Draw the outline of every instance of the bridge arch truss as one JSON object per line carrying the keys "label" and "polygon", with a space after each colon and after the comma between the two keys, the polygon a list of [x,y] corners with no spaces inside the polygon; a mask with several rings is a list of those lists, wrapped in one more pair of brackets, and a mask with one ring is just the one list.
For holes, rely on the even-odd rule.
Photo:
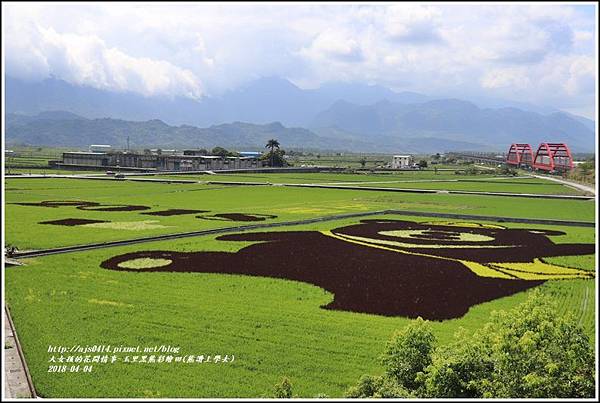
{"label": "bridge arch truss", "polygon": [[568,147],[565,143],[541,143],[536,152],[532,168],[547,171],[565,171],[573,169],[573,160],[572,155]]}
{"label": "bridge arch truss", "polygon": [[506,163],[512,165],[519,167],[523,166],[532,167],[534,160],[534,156],[533,151],[530,145],[525,143],[513,143],[510,147],[507,154]]}

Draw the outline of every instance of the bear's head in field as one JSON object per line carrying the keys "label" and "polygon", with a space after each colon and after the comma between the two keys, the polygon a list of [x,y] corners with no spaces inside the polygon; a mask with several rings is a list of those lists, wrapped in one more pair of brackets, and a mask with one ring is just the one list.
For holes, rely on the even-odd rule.
{"label": "bear's head in field", "polygon": [[330,309],[393,316],[418,317],[434,320],[441,320],[459,317],[465,314],[471,306],[513,294],[555,279],[593,278],[593,272],[557,266],[541,261],[543,257],[593,254],[595,248],[594,244],[555,244],[548,236],[565,235],[558,231],[522,229],[507,229],[499,226],[468,223],[423,223],[395,220],[364,220],[359,223],[326,231],[294,231],[243,233],[219,236],[217,240],[256,242],[235,252],[211,252],[143,251],[116,256],[101,263],[101,267],[113,270],[144,272],[179,272],[224,273],[287,279],[313,284],[333,293],[333,300],[323,308]]}

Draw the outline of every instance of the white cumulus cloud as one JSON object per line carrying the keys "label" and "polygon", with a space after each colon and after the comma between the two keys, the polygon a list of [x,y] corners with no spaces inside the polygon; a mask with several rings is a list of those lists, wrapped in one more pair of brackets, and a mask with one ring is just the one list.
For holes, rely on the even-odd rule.
{"label": "white cumulus cloud", "polygon": [[38,81],[53,76],[74,83],[121,91],[132,91],[147,95],[200,97],[218,95],[262,76],[281,76],[306,87],[316,87],[328,81],[358,81],[440,96],[480,95],[502,97],[524,102],[541,102],[550,106],[594,113],[597,47],[595,6],[562,4],[495,4],[387,3],[374,4],[254,3],[232,5],[224,3],[66,3],[49,5],[41,3],[2,3],[4,48],[7,75]]}

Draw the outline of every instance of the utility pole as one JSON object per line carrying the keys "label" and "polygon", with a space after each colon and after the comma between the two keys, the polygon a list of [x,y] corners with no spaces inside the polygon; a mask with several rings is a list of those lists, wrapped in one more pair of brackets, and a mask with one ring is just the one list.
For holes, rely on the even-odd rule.
{"label": "utility pole", "polygon": [[127,137],[127,150],[129,153],[130,143],[129,145],[130,139],[129,134]]}

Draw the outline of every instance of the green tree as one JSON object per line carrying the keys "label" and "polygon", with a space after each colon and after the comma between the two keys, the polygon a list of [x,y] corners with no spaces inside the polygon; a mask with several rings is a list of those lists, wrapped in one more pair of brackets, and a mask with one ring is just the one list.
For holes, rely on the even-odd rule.
{"label": "green tree", "polygon": [[355,387],[348,389],[348,397],[393,397],[404,394],[417,397],[460,398],[592,398],[595,392],[595,365],[594,348],[588,337],[572,315],[561,313],[556,303],[539,290],[533,290],[525,302],[510,310],[493,313],[490,320],[483,327],[471,334],[462,329],[455,335],[455,341],[443,348],[435,348],[435,340],[427,322],[417,320],[395,335],[388,344],[382,360],[386,373],[379,377],[363,376]]}
{"label": "green tree", "polygon": [[430,328],[430,324],[419,317],[400,332],[395,333],[391,340],[387,344],[386,349],[381,358],[387,376],[394,380],[401,386],[409,390],[414,390],[421,386],[421,382],[417,379],[417,375],[425,370],[431,363],[436,340]]}
{"label": "green tree", "polygon": [[582,175],[585,176],[589,175],[594,169],[594,165],[593,161],[586,161],[578,166],[578,168],[581,172]]}
{"label": "green tree", "polygon": [[261,157],[261,160],[269,161],[270,166],[273,167],[281,167],[285,166],[290,165],[284,157],[285,153],[285,150],[280,149],[269,153],[265,154]]}
{"label": "green tree", "polygon": [[517,171],[513,169],[506,165],[503,165],[495,170],[496,175],[509,176],[515,176],[517,175]]}
{"label": "green tree", "polygon": [[218,156],[222,157],[223,158],[229,155],[229,151],[222,147],[216,146],[218,147],[214,147],[211,152],[211,155]]}
{"label": "green tree", "polygon": [[465,169],[465,174],[470,175],[476,175],[480,173],[480,170],[478,169],[474,166],[471,166]]}
{"label": "green tree", "polygon": [[292,398],[292,386],[290,381],[287,377],[283,377],[280,383],[276,385],[275,384],[274,393],[274,397],[277,398]]}
{"label": "green tree", "polygon": [[359,164],[360,163],[362,168],[364,168],[367,162],[366,158],[364,157],[363,157],[359,160]]}
{"label": "green tree", "polygon": [[527,301],[511,310],[495,313],[485,326],[470,337],[463,331],[456,335],[456,342],[437,355],[425,372],[426,396],[434,397],[497,398],[578,398],[594,396],[594,350],[588,338],[571,315],[559,316],[557,305],[537,290],[532,292]]}
{"label": "green tree", "polygon": [[266,149],[267,147],[270,151],[270,166],[273,167],[275,153],[275,149],[279,150],[280,146],[280,143],[275,139],[270,139],[265,146]]}
{"label": "green tree", "polygon": [[589,339],[573,316],[569,314],[562,316],[556,314],[559,310],[557,304],[538,290],[534,291],[526,302],[510,311],[497,313],[476,337],[488,348],[488,352],[494,364],[494,369],[489,381],[481,383],[481,389],[484,397],[492,396],[502,398],[520,397],[533,398],[568,398],[593,397],[595,384],[594,350]]}
{"label": "green tree", "polygon": [[460,329],[455,335],[456,343],[447,348],[441,349],[433,358],[433,362],[422,375],[425,386],[422,396],[426,397],[447,398],[482,398],[481,385],[487,381],[491,376],[494,366],[487,346],[482,343],[472,340],[464,329]]}
{"label": "green tree", "polygon": [[411,393],[401,386],[398,383],[386,376],[375,376],[363,375],[356,386],[349,388],[345,395],[349,398],[405,398],[414,397]]}
{"label": "green tree", "polygon": [[428,164],[426,160],[420,160],[418,163],[419,167],[422,168],[427,168]]}

